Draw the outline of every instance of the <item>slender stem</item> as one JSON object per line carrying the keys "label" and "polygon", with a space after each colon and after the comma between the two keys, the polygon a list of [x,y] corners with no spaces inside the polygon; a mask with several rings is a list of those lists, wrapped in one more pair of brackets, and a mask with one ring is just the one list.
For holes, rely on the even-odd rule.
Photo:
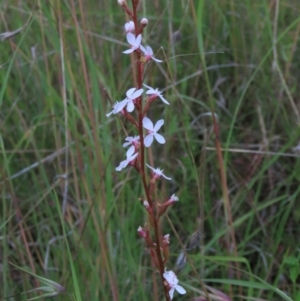
{"label": "slender stem", "polygon": [[[145,151],[143,131],[143,126],[142,122],[143,118],[143,109],[142,96],[137,99],[138,105],[138,128],[140,140],[140,164],[141,172],[140,172],[146,197],[150,207],[154,209],[154,203],[152,199],[149,187],[151,187],[147,183],[146,175],[145,170]],[[162,257],[160,243],[159,218],[155,216],[155,210],[152,210],[150,214],[152,215],[151,218],[153,221],[154,235],[155,233],[156,255],[158,260],[159,266],[159,270],[161,278],[162,283],[164,283],[164,279],[163,275],[164,271],[164,263]],[[136,50],[136,55],[137,65],[136,63],[137,71],[137,77],[138,89],[142,89],[143,75],[143,64],[141,61],[141,54],[140,50]],[[138,33],[139,27],[137,21],[137,1],[132,0],[133,14],[133,21],[135,25],[135,31],[137,37]],[[170,301],[168,288],[163,284],[166,301]]]}

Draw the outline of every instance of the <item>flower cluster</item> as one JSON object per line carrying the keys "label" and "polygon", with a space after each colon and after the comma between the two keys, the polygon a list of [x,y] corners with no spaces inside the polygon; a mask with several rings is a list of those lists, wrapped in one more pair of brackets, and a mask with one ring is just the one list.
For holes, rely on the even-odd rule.
{"label": "flower cluster", "polygon": [[[144,208],[148,215],[149,224],[138,228],[137,232],[144,240],[150,252],[151,259],[160,274],[163,281],[165,295],[167,300],[172,300],[175,289],[179,294],[185,294],[185,290],[178,284],[178,279],[173,271],[167,271],[165,266],[169,256],[169,252],[170,234],[162,236],[159,227],[159,218],[166,212],[167,208],[171,206],[179,200],[177,196],[173,195],[168,199],[163,202],[159,200],[154,192],[156,185],[156,181],[162,178],[168,180],[172,179],[165,175],[160,168],[155,168],[146,163],[145,148],[151,147],[154,143],[165,144],[166,140],[159,132],[164,124],[163,118],[153,123],[147,115],[150,106],[156,99],[160,99],[164,104],[169,105],[169,103],[164,97],[159,89],[143,84],[144,76],[143,72],[145,64],[152,62],[159,63],[163,61],[156,58],[152,49],[149,45],[143,46],[142,44],[143,28],[148,25],[148,20],[144,17],[138,25],[137,18],[137,0],[132,1],[133,7],[131,10],[125,1],[119,0],[118,3],[125,11],[131,20],[124,25],[127,41],[130,48],[122,52],[125,54],[131,54],[135,55],[135,59],[137,71],[137,87],[130,87],[127,91],[124,99],[115,103],[107,116],[119,114],[136,127],[137,135],[126,137],[123,147],[128,148],[126,152],[126,159],[121,161],[115,171],[120,171],[129,166],[133,167],[141,177],[146,199],[142,200]],[[146,166],[151,170],[151,176],[148,178]]]}

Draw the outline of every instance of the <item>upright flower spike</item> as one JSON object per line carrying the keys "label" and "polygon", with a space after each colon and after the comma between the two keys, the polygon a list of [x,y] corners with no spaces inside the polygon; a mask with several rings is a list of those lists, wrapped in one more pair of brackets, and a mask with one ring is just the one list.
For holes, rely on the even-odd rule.
{"label": "upright flower spike", "polygon": [[138,153],[133,154],[135,153],[133,152],[136,150],[132,149],[129,151],[131,152],[127,151],[126,158],[127,156],[126,160],[122,161],[116,169],[116,171],[120,171],[135,160],[138,155]]}
{"label": "upright flower spike", "polygon": [[141,45],[140,44],[140,48],[144,54],[145,58],[144,56],[144,61],[145,63],[150,60],[154,60],[154,61],[159,63],[163,61],[162,60],[156,59],[154,56],[154,54],[152,48],[149,46],[144,47]]}
{"label": "upright flower spike", "polygon": [[173,271],[166,271],[166,269],[163,275],[163,276],[166,280],[169,288],[169,292],[170,298],[172,301],[175,290],[180,294],[185,294],[186,292],[184,288],[182,286],[178,285],[179,282],[176,275]]}
{"label": "upright flower spike", "polygon": [[131,53],[140,48],[141,41],[142,37],[140,33],[136,38],[135,35],[132,33],[130,32],[126,34],[127,41],[131,46],[131,48],[125,51],[122,52],[126,54],[127,54]]}
{"label": "upright flower spike", "polygon": [[155,125],[155,127],[152,122],[149,118],[145,117],[143,119],[143,127],[148,130],[148,134],[144,139],[144,144],[146,147],[150,147],[153,141],[153,137],[154,138],[161,144],[164,144],[165,142],[165,138],[161,135],[157,133],[161,127],[164,123],[164,120],[162,119],[157,121]]}
{"label": "upright flower spike", "polygon": [[134,22],[132,21],[128,21],[130,22],[125,23],[124,28],[126,32],[126,33],[133,32],[134,32],[135,28]]}
{"label": "upright flower spike", "polygon": [[149,89],[146,92],[147,95],[150,95],[149,100],[149,101],[153,100],[158,97],[166,104],[169,105],[169,102],[162,96],[162,92],[159,91],[158,88],[154,89],[151,87],[144,84],[143,85]]}
{"label": "upright flower spike", "polygon": [[154,174],[153,179],[155,179],[155,180],[161,177],[161,176],[168,180],[170,180],[172,179],[168,177],[163,174],[163,170],[162,170],[159,168],[154,168],[147,164],[146,163],[147,167],[148,167],[152,170]]}

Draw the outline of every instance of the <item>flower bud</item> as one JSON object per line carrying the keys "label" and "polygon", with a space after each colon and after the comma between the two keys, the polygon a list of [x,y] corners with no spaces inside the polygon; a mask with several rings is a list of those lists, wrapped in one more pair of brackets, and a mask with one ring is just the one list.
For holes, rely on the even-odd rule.
{"label": "flower bud", "polygon": [[118,0],[118,5],[123,6],[125,4],[125,0]]}
{"label": "flower bud", "polygon": [[159,216],[163,215],[166,211],[168,207],[172,205],[176,202],[180,200],[179,199],[174,193],[170,198],[169,200],[168,200],[160,206],[159,211]]}
{"label": "flower bud", "polygon": [[162,245],[164,258],[164,262],[165,264],[168,259],[169,257],[169,245],[170,241],[169,240],[170,236],[171,235],[167,234],[166,235],[165,234],[163,238]]}
{"label": "flower bud", "polygon": [[142,21],[141,19],[140,24],[144,27],[148,25],[148,19],[146,18],[142,18]]}

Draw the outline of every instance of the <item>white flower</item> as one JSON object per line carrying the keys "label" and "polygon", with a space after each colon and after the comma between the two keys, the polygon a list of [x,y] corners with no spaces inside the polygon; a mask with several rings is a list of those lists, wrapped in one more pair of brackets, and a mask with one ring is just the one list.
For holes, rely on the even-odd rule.
{"label": "white flower", "polygon": [[138,89],[134,88],[130,88],[126,93],[126,98],[118,104],[118,111],[121,107],[121,111],[126,105],[126,109],[128,112],[132,112],[134,109],[135,108],[134,103],[133,101],[137,98],[141,96],[143,92],[143,89],[136,90]]}
{"label": "white flower", "polygon": [[154,89],[151,87],[144,84],[142,84],[150,90],[147,90],[146,94],[149,95],[154,95],[150,97],[156,98],[154,97],[159,97],[163,102],[169,105],[169,102],[163,97],[161,92],[157,89],[159,88]]}
{"label": "white flower", "polygon": [[121,171],[124,168],[138,156],[138,153],[135,153],[134,155],[134,149],[131,149],[130,153],[129,150],[126,155],[126,160],[122,161],[118,167],[116,169],[117,171]]}
{"label": "white flower", "polygon": [[140,47],[142,37],[140,33],[136,38],[135,35],[132,33],[130,32],[126,34],[127,41],[131,46],[131,48],[125,51],[123,51],[123,53],[128,54],[133,52]]}
{"label": "white flower", "polygon": [[152,48],[149,46],[144,47],[141,45],[140,44],[140,48],[143,52],[145,56],[145,60],[146,62],[151,59],[157,62],[162,62],[162,60],[157,59],[154,57]]}
{"label": "white flower", "polygon": [[161,127],[164,123],[164,120],[162,119],[157,121],[154,127],[153,124],[151,120],[149,118],[145,117],[144,116],[142,123],[143,121],[143,127],[148,130],[148,134],[145,138],[144,140],[144,144],[146,147],[150,147],[153,141],[153,136],[160,144],[164,144],[165,142],[165,138],[161,135],[156,132],[161,128]]}
{"label": "white flower", "polygon": [[175,202],[175,201],[179,201],[179,198],[174,194],[170,197],[170,201]]}
{"label": "white flower", "polygon": [[118,107],[120,103],[120,102],[117,101],[113,106],[113,110],[109,113],[106,114],[107,118],[108,117],[112,114],[116,114],[120,111],[122,110],[117,111]]}
{"label": "white flower", "polygon": [[175,289],[179,294],[185,294],[186,292],[186,291],[182,286],[178,285],[178,281],[179,282],[176,275],[173,271],[166,271],[166,269],[163,275],[163,276],[166,280],[167,281],[170,288],[169,293],[171,301],[173,298],[174,293]]}
{"label": "white flower", "polygon": [[131,145],[128,150],[127,153],[133,149],[135,150],[136,149],[136,145],[137,145],[140,139],[140,137],[138,136],[130,137],[130,136],[126,138],[125,137],[125,141],[128,141],[123,144],[123,147],[127,147],[127,146]]}
{"label": "white flower", "polygon": [[146,163],[147,167],[148,167],[153,171],[156,176],[156,178],[160,178],[158,177],[163,176],[165,179],[170,180],[172,179],[168,177],[163,174],[163,170],[162,170],[159,168],[154,168],[147,164]]}
{"label": "white flower", "polygon": [[124,28],[126,32],[126,33],[133,32],[135,30],[135,26],[133,21],[128,21],[130,22],[125,23]]}

